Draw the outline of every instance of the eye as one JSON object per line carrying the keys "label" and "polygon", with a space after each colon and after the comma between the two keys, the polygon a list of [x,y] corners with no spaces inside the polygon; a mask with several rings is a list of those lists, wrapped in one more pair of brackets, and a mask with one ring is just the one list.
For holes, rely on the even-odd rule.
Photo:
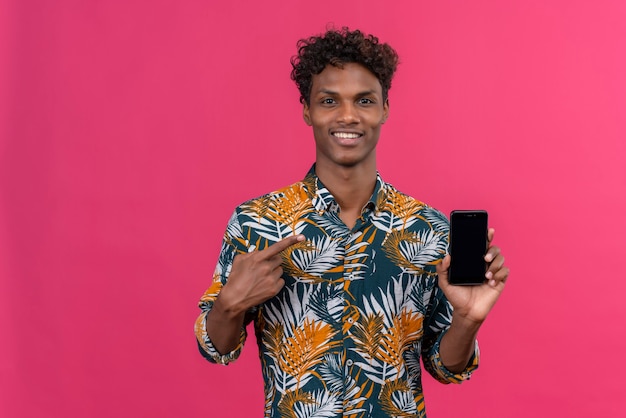
{"label": "eye", "polygon": [[368,98],[360,98],[358,101],[359,104],[372,104],[375,102],[372,99]]}
{"label": "eye", "polygon": [[336,103],[334,99],[332,98],[324,98],[321,100],[321,104],[328,105],[334,104]]}

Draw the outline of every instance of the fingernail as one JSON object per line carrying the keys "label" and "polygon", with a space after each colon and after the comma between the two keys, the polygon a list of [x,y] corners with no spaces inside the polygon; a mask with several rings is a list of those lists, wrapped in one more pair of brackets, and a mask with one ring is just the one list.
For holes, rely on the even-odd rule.
{"label": "fingernail", "polygon": [[487,271],[485,275],[485,276],[487,279],[491,279],[493,275],[494,274],[490,271]]}
{"label": "fingernail", "polygon": [[495,280],[492,280],[488,283],[493,287],[497,286],[496,285],[496,281]]}

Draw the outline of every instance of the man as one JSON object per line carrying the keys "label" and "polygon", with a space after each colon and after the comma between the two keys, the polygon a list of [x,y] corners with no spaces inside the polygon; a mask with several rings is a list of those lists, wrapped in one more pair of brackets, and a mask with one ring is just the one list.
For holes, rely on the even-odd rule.
{"label": "man", "polygon": [[390,416],[425,416],[421,379],[420,357],[427,371],[443,383],[464,381],[478,365],[477,331],[503,290],[508,273],[498,247],[490,246],[485,257],[488,267],[484,284],[477,286],[453,286],[448,283],[449,257],[447,253],[448,222],[444,215],[429,206],[402,193],[383,181],[376,168],[376,147],[382,126],[389,116],[388,90],[399,58],[393,49],[374,37],[345,29],[299,41],[298,55],[292,58],[292,77],[300,90],[304,121],[312,128],[316,146],[316,162],[303,181],[243,204],[236,209],[227,228],[213,282],[200,301],[202,312],[196,323],[196,334],[201,353],[210,361],[226,365],[237,358],[246,338],[246,324],[254,320],[265,385],[265,416],[383,417]]}

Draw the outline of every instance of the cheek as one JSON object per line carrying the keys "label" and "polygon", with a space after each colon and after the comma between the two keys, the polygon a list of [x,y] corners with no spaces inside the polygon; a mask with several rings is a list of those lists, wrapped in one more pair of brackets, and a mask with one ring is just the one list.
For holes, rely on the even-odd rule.
{"label": "cheek", "polygon": [[310,119],[311,123],[310,126],[312,126],[315,130],[320,131],[326,130],[328,126],[328,121],[324,118],[322,118],[318,116],[315,117]]}
{"label": "cheek", "polygon": [[381,128],[385,121],[385,118],[379,118],[375,119],[372,119],[371,123],[370,124],[370,128],[374,131],[378,132]]}
{"label": "cheek", "polygon": [[316,142],[324,143],[327,142],[327,138],[326,131],[325,129],[319,126],[314,126],[313,128],[313,132]]}

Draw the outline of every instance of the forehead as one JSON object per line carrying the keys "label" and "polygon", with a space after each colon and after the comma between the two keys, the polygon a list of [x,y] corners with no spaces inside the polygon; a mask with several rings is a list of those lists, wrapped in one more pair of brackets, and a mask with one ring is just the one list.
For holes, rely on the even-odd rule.
{"label": "forehead", "polygon": [[357,94],[363,92],[370,92],[382,94],[382,87],[377,77],[370,71],[362,65],[355,63],[345,63],[342,69],[328,64],[323,71],[312,78],[311,95],[331,91],[340,94]]}

